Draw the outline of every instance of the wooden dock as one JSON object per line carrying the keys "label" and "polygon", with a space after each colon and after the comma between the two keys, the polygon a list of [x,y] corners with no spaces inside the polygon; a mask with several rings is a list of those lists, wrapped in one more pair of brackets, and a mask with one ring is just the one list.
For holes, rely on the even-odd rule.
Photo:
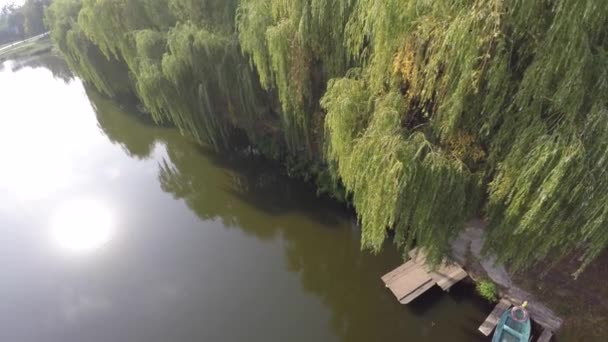
{"label": "wooden dock", "polygon": [[542,333],[537,342],[549,342],[551,339],[553,335],[553,334],[550,330],[544,329]]}
{"label": "wooden dock", "polygon": [[505,299],[501,299],[490,314],[478,329],[480,332],[486,336],[490,335],[496,326],[504,312],[511,307],[511,303]]}
{"label": "wooden dock", "polygon": [[[426,256],[423,250],[414,249],[409,254],[410,260],[380,278],[401,304],[408,304],[436,284],[446,291],[458,282],[468,276],[467,272],[458,264],[445,261],[436,268],[430,267],[426,261]],[[508,292],[499,302],[479,328],[480,332],[486,336],[490,336],[504,312],[514,305],[518,305],[524,301],[520,297],[525,298],[525,294]],[[531,319],[544,328],[537,342],[549,342],[553,335],[553,331],[557,331],[561,325],[561,320],[545,310],[539,309],[533,304],[527,307]]]}
{"label": "wooden dock", "polygon": [[426,257],[423,251],[415,249],[409,252],[410,260],[380,278],[394,295],[401,304],[408,304],[420,295],[436,284],[446,291],[453,285],[467,276],[467,274],[459,264],[450,263],[445,261],[434,270],[426,262]]}

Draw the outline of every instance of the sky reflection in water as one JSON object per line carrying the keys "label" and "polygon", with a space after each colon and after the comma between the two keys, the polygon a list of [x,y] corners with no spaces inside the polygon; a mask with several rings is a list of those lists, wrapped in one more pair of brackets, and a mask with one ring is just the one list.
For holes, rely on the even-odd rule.
{"label": "sky reflection in water", "polygon": [[[11,67],[5,69],[1,76],[0,89],[2,96],[2,115],[0,119],[0,148],[3,166],[0,170],[0,212],[10,213],[15,211],[39,217],[45,223],[38,228],[48,230],[51,244],[71,252],[86,252],[95,250],[109,241],[114,233],[114,217],[107,206],[90,194],[81,185],[93,181],[97,175],[86,170],[103,164],[107,141],[96,126],[94,116],[82,114],[92,111],[91,104],[86,97],[80,81],[60,82],[48,75],[50,71],[44,68],[24,68],[21,63],[7,62]],[[10,71],[15,65],[19,65],[15,73]]]}

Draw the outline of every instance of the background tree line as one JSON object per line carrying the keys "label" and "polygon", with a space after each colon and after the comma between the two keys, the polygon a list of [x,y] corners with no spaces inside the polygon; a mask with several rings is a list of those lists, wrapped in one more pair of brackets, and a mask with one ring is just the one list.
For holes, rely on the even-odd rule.
{"label": "background tree line", "polygon": [[51,4],[52,0],[26,0],[22,6],[17,6],[14,4],[5,5],[0,11],[0,45],[22,40],[34,36],[41,34],[47,31],[44,21],[44,10]]}

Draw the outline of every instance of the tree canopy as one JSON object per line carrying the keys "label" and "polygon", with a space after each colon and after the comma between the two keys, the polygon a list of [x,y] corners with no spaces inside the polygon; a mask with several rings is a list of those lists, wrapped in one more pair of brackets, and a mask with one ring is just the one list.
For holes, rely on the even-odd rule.
{"label": "tree canopy", "polygon": [[157,122],[170,122],[202,143],[221,149],[229,147],[232,137],[243,133],[253,145],[272,157],[299,161],[321,180],[343,185],[358,213],[362,228],[362,247],[378,250],[392,228],[399,246],[424,245],[436,261],[445,254],[451,240],[471,217],[484,216],[489,224],[485,249],[518,270],[550,256],[556,258],[576,251],[582,255],[581,270],[608,246],[608,96],[608,2],[591,0],[556,0],[552,1],[454,0],[201,0],[56,0],[46,15],[55,40],[71,66],[82,78],[109,96],[131,93],[138,97]]}

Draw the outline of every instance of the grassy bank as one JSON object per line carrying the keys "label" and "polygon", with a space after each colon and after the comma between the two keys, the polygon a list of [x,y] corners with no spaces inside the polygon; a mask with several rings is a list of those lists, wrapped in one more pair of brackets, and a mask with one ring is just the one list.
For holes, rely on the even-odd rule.
{"label": "grassy bank", "polygon": [[34,41],[25,42],[14,46],[10,48],[0,51],[0,62],[12,59],[21,59],[35,56],[52,51],[54,49],[52,41],[50,37],[46,36]]}

